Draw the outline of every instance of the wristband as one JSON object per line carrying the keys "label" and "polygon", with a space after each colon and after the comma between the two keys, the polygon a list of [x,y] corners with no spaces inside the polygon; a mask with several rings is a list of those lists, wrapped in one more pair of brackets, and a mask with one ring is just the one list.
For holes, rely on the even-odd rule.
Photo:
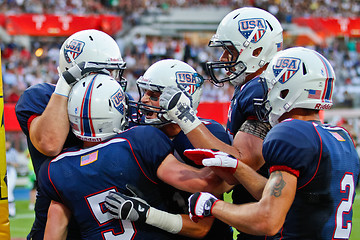
{"label": "wristband", "polygon": [[195,114],[194,116],[194,120],[192,122],[188,121],[184,122],[185,121],[179,121],[177,122],[181,129],[183,130],[184,134],[187,134],[197,127],[202,123]]}
{"label": "wristband", "polygon": [[54,93],[55,93],[62,96],[68,97],[71,89],[71,87],[61,75],[60,75],[59,79],[56,85]]}
{"label": "wristband", "polygon": [[183,224],[181,215],[179,214],[173,214],[162,211],[152,207],[148,210],[148,215],[145,222],[146,223],[150,225],[154,226],[171,233],[176,234],[180,232]]}

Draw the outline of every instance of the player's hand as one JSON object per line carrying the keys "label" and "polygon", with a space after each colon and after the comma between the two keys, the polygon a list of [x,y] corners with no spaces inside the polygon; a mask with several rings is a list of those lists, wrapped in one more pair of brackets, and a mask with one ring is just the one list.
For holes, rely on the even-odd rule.
{"label": "player's hand", "polygon": [[[104,64],[100,64],[93,62],[82,62],[78,64],[75,64],[67,70],[63,72],[59,72],[59,81],[58,79],[54,93],[55,93],[62,96],[68,97],[68,96],[73,85],[87,74],[93,72],[109,74],[109,71],[106,70]],[[58,70],[59,71],[59,67]]]}
{"label": "player's hand", "polygon": [[196,163],[196,164],[211,167],[217,167],[228,168],[228,169],[232,174],[235,172],[238,165],[238,160],[233,156],[229,154],[219,151],[215,149],[188,149],[184,151],[184,155],[188,158]]}
{"label": "player's hand", "polygon": [[197,117],[195,112],[191,106],[191,97],[189,96],[178,88],[174,86],[169,86],[165,88],[160,96],[159,102],[161,107],[167,110],[167,116],[163,116],[169,118],[178,124],[181,128],[185,134],[186,134],[202,123]]}
{"label": "player's hand", "polygon": [[205,159],[209,158],[213,158],[215,157],[215,153],[220,151],[213,149],[201,149],[197,148],[199,149],[187,149],[184,151],[184,155],[198,165],[203,165],[202,161]]}
{"label": "player's hand", "polygon": [[144,200],[138,197],[137,193],[135,193],[135,187],[127,185],[126,186],[133,195],[133,197],[117,192],[110,192],[108,196],[105,199],[105,205],[108,209],[110,214],[115,218],[125,220],[145,222],[147,217],[148,211],[150,207],[148,203]]}
{"label": "player's hand", "polygon": [[104,67],[104,66],[105,65],[94,62],[82,62],[74,65],[67,70],[62,73],[63,78],[64,78],[69,85],[73,85],[74,84],[81,79],[87,74],[92,72],[109,73]]}
{"label": "player's hand", "polygon": [[199,219],[203,219],[204,217],[208,217],[212,216],[212,212],[211,212],[214,205],[217,201],[219,201],[216,197],[209,193],[202,192],[198,192],[193,194],[188,198],[189,210],[189,215],[192,221],[197,222],[198,222]]}

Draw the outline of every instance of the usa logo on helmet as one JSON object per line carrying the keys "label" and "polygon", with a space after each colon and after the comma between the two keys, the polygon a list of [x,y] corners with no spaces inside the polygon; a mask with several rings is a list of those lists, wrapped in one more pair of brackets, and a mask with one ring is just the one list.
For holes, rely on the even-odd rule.
{"label": "usa logo on helmet", "polygon": [[286,69],[285,73],[280,77],[278,81],[281,83],[285,83],[286,82],[299,70],[299,65],[300,67],[301,60],[297,58],[287,57],[280,57],[279,59],[278,57],[276,64],[273,65],[273,72],[276,78],[277,78],[280,73],[281,73],[283,69]]}
{"label": "usa logo on helmet", "polygon": [[239,28],[240,33],[247,39],[251,34],[256,26],[258,29],[253,38],[252,40],[251,38],[251,42],[255,43],[259,41],[264,35],[267,29],[267,26],[265,20],[261,18],[255,18],[251,19],[245,19],[238,22]]}
{"label": "usa logo on helmet", "polygon": [[[70,63],[78,57],[83,51],[85,44],[83,41],[73,39],[65,46],[64,51],[65,58],[68,63]],[[69,56],[70,54],[70,58]]]}
{"label": "usa logo on helmet", "polygon": [[176,72],[176,82],[184,87],[187,92],[192,95],[197,89],[200,85],[201,87],[201,82],[202,80],[200,76],[196,76],[196,75],[190,72]]}
{"label": "usa logo on helmet", "polygon": [[125,108],[124,110],[124,105],[123,103],[125,98],[125,94],[121,91],[120,90],[118,91],[114,94],[111,97],[112,102],[115,108],[122,114],[124,114]]}

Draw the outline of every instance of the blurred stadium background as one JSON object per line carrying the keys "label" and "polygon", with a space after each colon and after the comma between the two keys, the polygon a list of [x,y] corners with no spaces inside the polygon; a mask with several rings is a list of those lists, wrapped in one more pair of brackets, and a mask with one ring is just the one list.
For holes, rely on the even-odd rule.
{"label": "blurred stadium background", "polygon": [[[360,0],[198,0],[42,0],[0,0],[0,41],[4,99],[4,116],[6,137],[12,141],[14,148],[19,152],[19,162],[17,186],[15,192],[17,207],[17,215],[10,219],[12,237],[25,237],[32,223],[33,213],[29,208],[29,177],[31,173],[26,147],[26,140],[20,129],[15,116],[14,107],[19,97],[26,88],[37,83],[44,82],[56,83],[58,76],[57,70],[59,49],[62,43],[68,36],[77,31],[92,28],[105,31],[117,40],[128,68],[124,73],[129,82],[127,91],[137,99],[137,93],[135,81],[154,61],[165,58],[176,58],[189,63],[200,73],[207,78],[203,62],[220,58],[220,53],[207,46],[208,41],[215,32],[218,24],[227,13],[236,8],[247,6],[253,6],[265,9],[275,15],[282,23],[284,30],[284,48],[295,46],[303,46],[317,50],[330,60],[335,70],[337,78],[333,109],[324,113],[324,121],[344,126],[352,135],[356,143],[359,144],[360,94]],[[225,124],[228,107],[233,88],[229,83],[222,88],[218,88],[206,81],[198,115],[207,118],[212,118]],[[359,199],[354,206],[355,214],[352,239],[360,239],[360,224]],[[219,109],[215,116],[211,109]]]}

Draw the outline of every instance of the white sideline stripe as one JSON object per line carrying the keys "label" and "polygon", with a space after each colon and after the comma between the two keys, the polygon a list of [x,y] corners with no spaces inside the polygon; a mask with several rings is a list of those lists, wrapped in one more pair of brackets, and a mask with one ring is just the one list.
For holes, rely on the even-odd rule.
{"label": "white sideline stripe", "polygon": [[35,216],[35,214],[33,213],[29,213],[25,214],[16,214],[16,216],[10,219],[15,220],[21,219],[34,218]]}

